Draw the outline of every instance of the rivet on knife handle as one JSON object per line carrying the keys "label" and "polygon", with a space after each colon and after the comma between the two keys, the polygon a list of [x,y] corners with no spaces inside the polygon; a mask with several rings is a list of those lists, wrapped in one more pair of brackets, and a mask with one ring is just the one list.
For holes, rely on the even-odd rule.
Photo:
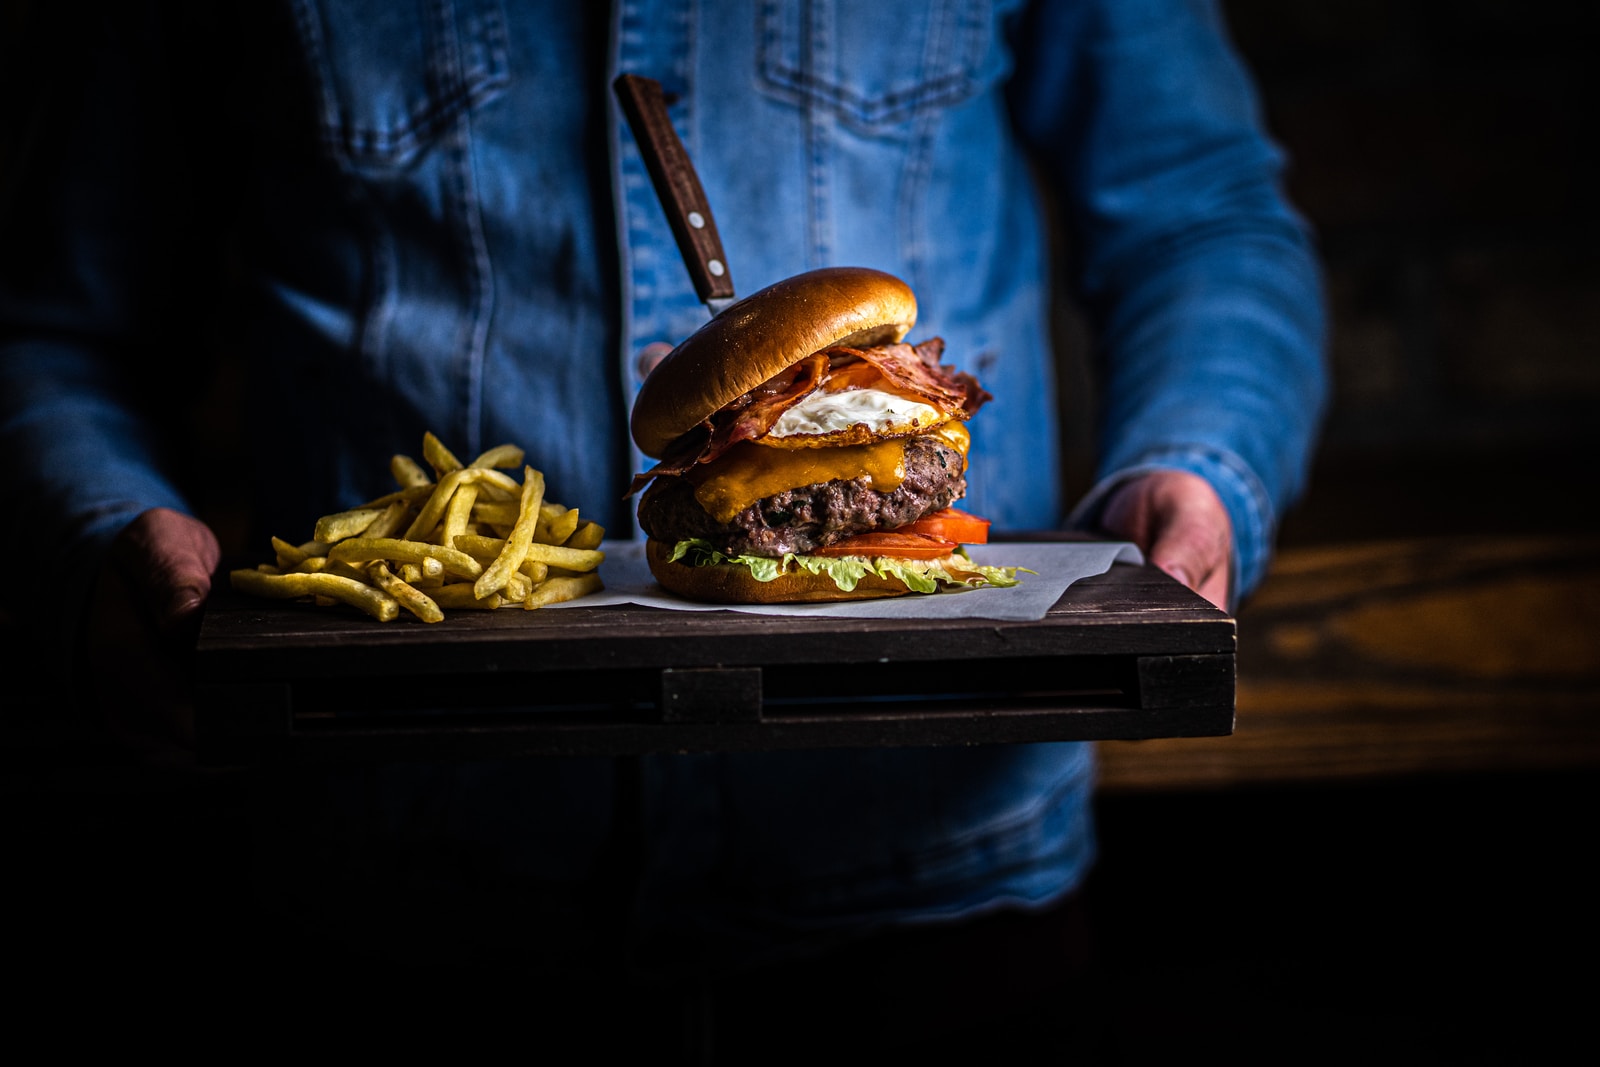
{"label": "rivet on knife handle", "polygon": [[698,295],[715,312],[733,298],[734,287],[710,207],[693,166],[670,121],[659,81],[625,73],[615,80],[614,88],[650,175]]}

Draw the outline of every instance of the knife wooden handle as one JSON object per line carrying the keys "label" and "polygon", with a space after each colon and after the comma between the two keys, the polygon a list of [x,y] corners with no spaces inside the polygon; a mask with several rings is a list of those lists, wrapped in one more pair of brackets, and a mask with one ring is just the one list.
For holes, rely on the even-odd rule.
{"label": "knife wooden handle", "polygon": [[732,280],[710,207],[691,161],[668,116],[660,84],[655,80],[624,73],[612,84],[630,126],[701,302],[730,299],[734,294]]}

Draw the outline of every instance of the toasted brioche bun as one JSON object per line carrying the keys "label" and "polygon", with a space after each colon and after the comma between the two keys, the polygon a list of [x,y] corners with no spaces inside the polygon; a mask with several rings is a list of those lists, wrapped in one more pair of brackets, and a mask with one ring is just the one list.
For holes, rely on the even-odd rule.
{"label": "toasted brioche bun", "polygon": [[836,345],[864,347],[900,342],[916,323],[916,297],[903,280],[869,268],[837,267],[811,271],[782,280],[733,304],[675,348],[645,379],[633,407],[630,431],[643,453],[659,459],[673,441],[696,427],[715,412],[805,357]]}
{"label": "toasted brioche bun", "polygon": [[840,601],[882,598],[903,595],[912,592],[902,581],[866,574],[851,591],[841,590],[827,575],[802,572],[782,575],[768,583],[757,580],[746,567],[737,565],[697,566],[672,561],[673,546],[650,538],[646,543],[646,558],[652,573],[664,588],[690,599],[709,603],[753,604]]}

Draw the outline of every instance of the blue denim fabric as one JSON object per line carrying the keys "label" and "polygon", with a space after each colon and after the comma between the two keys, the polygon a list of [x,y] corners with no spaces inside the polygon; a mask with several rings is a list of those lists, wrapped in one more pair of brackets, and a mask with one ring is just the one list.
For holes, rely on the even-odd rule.
{"label": "blue denim fabric", "polygon": [[[0,498],[33,517],[27,544],[59,546],[52,572],[92,561],[124,524],[149,506],[187,507],[154,428],[131,407],[134,341],[194,320],[167,232],[190,222],[181,196],[163,214],[147,194],[176,180],[230,190],[228,214],[201,227],[232,250],[232,342],[248,352],[262,531],[292,538],[316,516],[388,490],[388,458],[432,430],[462,454],[507,441],[523,444],[556,498],[626,534],[633,520],[622,489],[644,462],[626,438],[626,418],[646,346],[679,341],[705,320],[631,136],[611,100],[610,79],[625,71],[659,79],[713,208],[739,294],[822,264],[871,265],[908,279],[921,303],[913,340],[942,335],[950,363],[975,373],[996,398],[975,419],[967,504],[1004,531],[1067,522],[1058,478],[1049,305],[1076,297],[1091,311],[1103,373],[1101,488],[1074,517],[1089,522],[1105,485],[1152,465],[1194,470],[1215,483],[1235,524],[1239,591],[1260,580],[1278,513],[1299,491],[1324,398],[1321,296],[1308,234],[1279,191],[1281,156],[1263,133],[1251,88],[1210,4],[1196,0],[868,0],[617,0],[609,17],[595,5],[509,0],[284,0],[225,41],[177,42],[159,17],[136,24],[144,47],[110,47],[92,60],[82,108],[50,126],[55,143],[9,208],[0,300]],[[1076,885],[1093,858],[1088,747],[1040,745],[978,749],[652,758],[643,765],[641,806],[647,842],[633,919],[650,938],[707,937],[750,951],[819,929],[955,917],[1006,903],[1045,903]],[[505,766],[403,786],[433,799],[428,833],[473,840],[540,898],[580,892],[611,797],[609,772],[577,763],[551,775]],[[237,49],[246,75],[222,86],[196,85],[139,60]],[[1052,280],[1045,197],[1066,223],[1070,276]],[[539,812],[588,812],[566,838],[535,827]],[[196,123],[192,108],[210,93],[237,128]],[[0,549],[16,552],[24,531],[8,520]],[[406,833],[386,823],[363,831],[389,841]]]}

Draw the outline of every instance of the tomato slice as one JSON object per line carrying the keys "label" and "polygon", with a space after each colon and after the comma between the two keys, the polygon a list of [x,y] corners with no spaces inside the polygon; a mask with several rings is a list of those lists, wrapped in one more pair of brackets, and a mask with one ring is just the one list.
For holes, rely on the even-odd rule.
{"label": "tomato slice", "polygon": [[826,557],[859,556],[885,556],[909,559],[937,559],[948,555],[958,547],[958,543],[920,533],[907,533],[897,531],[863,534],[848,538],[834,544],[813,550],[808,554]]}
{"label": "tomato slice", "polygon": [[893,533],[916,533],[964,544],[987,544],[990,521],[953,508],[946,508],[908,524],[896,528]]}
{"label": "tomato slice", "polygon": [[826,557],[855,556],[886,556],[913,559],[938,559],[949,554],[962,544],[987,544],[990,521],[953,508],[947,508],[890,531],[862,534],[813,551],[809,554]]}

